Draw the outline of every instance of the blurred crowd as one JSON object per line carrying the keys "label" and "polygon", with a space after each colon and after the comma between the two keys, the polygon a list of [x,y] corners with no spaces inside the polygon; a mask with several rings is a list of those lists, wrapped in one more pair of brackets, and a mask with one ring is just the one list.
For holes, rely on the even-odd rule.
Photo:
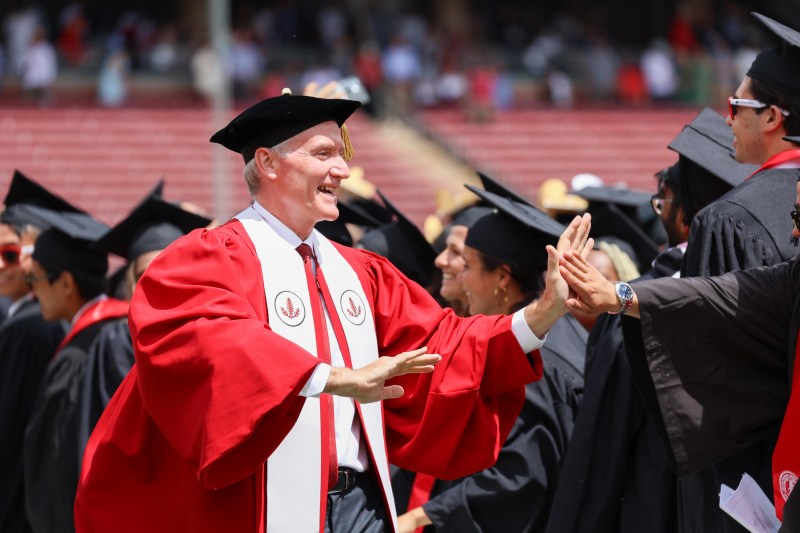
{"label": "blurred crowd", "polygon": [[538,105],[569,106],[622,103],[630,105],[673,103],[705,105],[731,93],[765,38],[738,3],[726,2],[717,10],[708,2],[685,0],[675,6],[662,32],[641,43],[623,42],[610,32],[610,15],[600,8],[574,13],[566,9],[544,12],[507,7],[491,12],[458,13],[456,17],[383,4],[350,9],[345,2],[330,1],[314,11],[286,1],[267,5],[235,3],[228,58],[218,58],[206,34],[170,12],[151,13],[147,9],[103,10],[80,1],[67,2],[57,13],[45,12],[35,1],[19,0],[0,10],[2,25],[0,72],[8,84],[19,82],[27,98],[47,104],[59,77],[74,76],[96,80],[96,99],[103,106],[121,106],[129,100],[131,77],[153,76],[189,84],[197,96],[196,104],[218,93],[227,79],[232,83],[234,98],[245,103],[274,94],[283,86],[304,86],[308,81],[326,82],[355,74],[375,97],[371,109],[402,111],[411,108],[465,107],[480,119],[492,110]]}

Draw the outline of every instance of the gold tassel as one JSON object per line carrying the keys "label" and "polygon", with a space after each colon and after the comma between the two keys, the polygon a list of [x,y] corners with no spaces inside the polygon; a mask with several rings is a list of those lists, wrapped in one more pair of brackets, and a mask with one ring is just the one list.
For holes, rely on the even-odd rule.
{"label": "gold tassel", "polygon": [[349,161],[352,160],[355,154],[353,145],[352,144],[347,127],[343,124],[341,127],[341,135],[343,143],[343,156],[345,161]]}

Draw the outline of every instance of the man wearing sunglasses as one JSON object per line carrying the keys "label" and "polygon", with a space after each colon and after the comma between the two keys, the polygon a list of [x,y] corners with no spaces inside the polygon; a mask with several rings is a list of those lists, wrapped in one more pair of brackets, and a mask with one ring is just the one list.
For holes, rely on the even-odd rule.
{"label": "man wearing sunglasses", "polygon": [[[791,208],[797,180],[800,175],[800,149],[783,137],[800,135],[800,33],[760,14],[754,14],[763,25],[780,39],[780,45],[759,54],[729,102],[727,123],[733,131],[736,161],[759,166],[757,170],[742,183],[697,214],[692,224],[681,275],[685,277],[714,276],[742,269],[772,265],[792,258],[799,250],[790,241],[791,220],[785,215]],[[749,473],[768,494],[772,485],[770,462],[776,435],[761,434],[759,439],[750,439],[730,457],[680,479],[678,494],[682,531],[726,531],[737,526],[719,510],[718,492],[721,484],[737,486],[743,472]],[[710,355],[697,352],[698,361]]]}
{"label": "man wearing sunglasses", "polygon": [[65,335],[65,325],[61,322],[45,322],[41,309],[26,282],[26,273],[30,266],[32,247],[42,224],[28,209],[33,201],[42,206],[58,203],[44,190],[20,174],[14,178],[4,203],[7,208],[0,217],[0,294],[10,299],[9,317],[0,327],[0,426],[3,436],[0,440],[0,531],[28,531],[30,527],[24,508],[24,488],[22,462],[24,433],[46,370],[59,343]]}

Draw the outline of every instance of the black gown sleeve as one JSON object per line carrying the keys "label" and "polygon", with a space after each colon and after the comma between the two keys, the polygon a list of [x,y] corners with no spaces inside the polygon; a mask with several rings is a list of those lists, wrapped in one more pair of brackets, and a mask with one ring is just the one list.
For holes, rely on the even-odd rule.
{"label": "black gown sleeve", "polygon": [[734,272],[714,278],[662,279],[633,285],[640,303],[641,325],[648,368],[659,406],[671,451],[679,474],[687,474],[723,459],[773,433],[783,417],[789,392],[787,345],[794,304],[793,299],[798,287],[799,263],[796,259],[776,266]]}

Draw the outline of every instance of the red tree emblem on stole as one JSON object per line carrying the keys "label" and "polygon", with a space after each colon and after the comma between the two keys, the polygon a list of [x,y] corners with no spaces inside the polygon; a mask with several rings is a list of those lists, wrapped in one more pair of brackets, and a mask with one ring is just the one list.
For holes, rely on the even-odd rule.
{"label": "red tree emblem on stole", "polygon": [[292,301],[290,297],[287,297],[286,302],[286,307],[280,307],[281,311],[284,315],[290,319],[294,319],[298,317],[301,311],[299,308],[295,308]]}
{"label": "red tree emblem on stole", "polygon": [[356,318],[360,316],[362,312],[361,306],[356,306],[352,298],[348,298],[350,308],[345,311],[352,317]]}

